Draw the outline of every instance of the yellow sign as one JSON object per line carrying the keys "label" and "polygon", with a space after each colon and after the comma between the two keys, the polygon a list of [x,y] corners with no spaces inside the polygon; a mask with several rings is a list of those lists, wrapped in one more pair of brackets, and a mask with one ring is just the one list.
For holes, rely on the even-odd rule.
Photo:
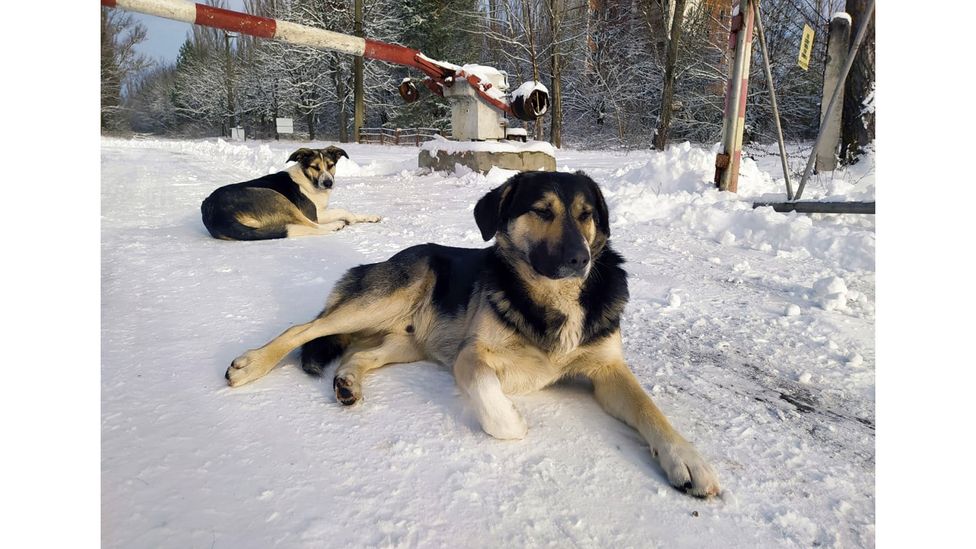
{"label": "yellow sign", "polygon": [[798,65],[804,70],[808,70],[811,55],[813,47],[815,34],[813,29],[805,24],[803,30],[798,60]]}

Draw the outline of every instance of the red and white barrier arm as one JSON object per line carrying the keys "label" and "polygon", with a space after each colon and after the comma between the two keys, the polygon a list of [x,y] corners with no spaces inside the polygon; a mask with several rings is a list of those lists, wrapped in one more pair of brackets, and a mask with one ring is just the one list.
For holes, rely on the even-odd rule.
{"label": "red and white barrier arm", "polygon": [[[415,68],[423,72],[441,85],[452,85],[444,81],[455,76],[456,71],[452,66],[430,59],[417,50],[401,46],[284,21],[180,0],[101,0],[101,5],[244,34],[264,38],[338,52]],[[467,77],[470,84],[485,101],[504,112],[511,114],[510,106],[487,94],[477,82],[470,82],[471,77]]]}

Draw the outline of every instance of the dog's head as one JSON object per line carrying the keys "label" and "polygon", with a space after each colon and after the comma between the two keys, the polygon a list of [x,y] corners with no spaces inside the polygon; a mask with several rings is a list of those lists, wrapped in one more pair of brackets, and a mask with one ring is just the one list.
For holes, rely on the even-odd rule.
{"label": "dog's head", "polygon": [[536,273],[551,279],[587,276],[593,261],[603,249],[609,238],[610,232],[607,208],[603,195],[595,181],[582,172],[571,173],[553,172],[524,172],[516,175],[480,199],[475,208],[475,219],[486,242],[496,235],[498,246],[513,260],[527,262]]}
{"label": "dog's head", "polygon": [[299,164],[304,175],[319,189],[331,189],[333,185],[336,165],[340,157],[349,158],[347,153],[342,149],[332,146],[322,149],[301,148],[292,153],[288,160],[289,162],[293,161]]}

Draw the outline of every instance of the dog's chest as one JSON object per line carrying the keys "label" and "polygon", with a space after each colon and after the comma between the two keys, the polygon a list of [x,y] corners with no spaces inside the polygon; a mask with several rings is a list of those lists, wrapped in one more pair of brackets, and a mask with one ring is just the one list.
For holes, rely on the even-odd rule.
{"label": "dog's chest", "polygon": [[320,220],[325,219],[325,213],[328,207],[331,193],[331,190],[319,191],[314,191],[310,192],[306,190],[304,194],[312,201],[316,209],[317,219]]}
{"label": "dog's chest", "polygon": [[523,394],[536,391],[554,383],[566,375],[570,366],[576,359],[578,352],[574,350],[568,353],[546,353],[536,347],[523,347],[510,355],[510,359],[504,367],[496,371],[505,393],[512,394]]}

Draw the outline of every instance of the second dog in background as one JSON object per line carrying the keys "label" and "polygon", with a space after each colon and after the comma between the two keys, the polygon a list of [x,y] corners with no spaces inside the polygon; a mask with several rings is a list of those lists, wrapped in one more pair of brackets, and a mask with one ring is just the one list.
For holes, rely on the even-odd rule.
{"label": "second dog in background", "polygon": [[214,238],[229,240],[259,240],[325,234],[339,230],[349,224],[364,222],[380,222],[380,216],[354,214],[345,210],[328,208],[335,175],[335,167],[340,157],[349,158],[345,150],[332,146],[322,149],[300,148],[289,156],[288,161],[297,163],[283,171],[252,180],[220,187],[204,200],[201,206],[203,223]]}

